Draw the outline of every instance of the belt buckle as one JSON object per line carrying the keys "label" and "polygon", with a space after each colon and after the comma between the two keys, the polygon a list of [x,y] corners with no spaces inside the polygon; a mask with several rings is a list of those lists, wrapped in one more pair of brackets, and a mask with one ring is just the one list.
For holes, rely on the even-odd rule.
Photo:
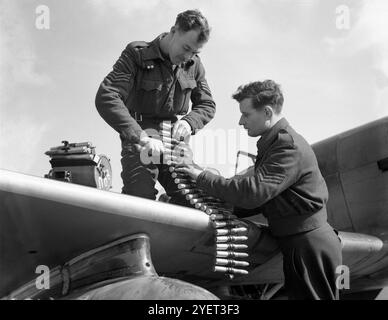
{"label": "belt buckle", "polygon": [[136,112],[134,112],[134,116],[136,121],[141,122],[143,121],[142,114],[140,114]]}

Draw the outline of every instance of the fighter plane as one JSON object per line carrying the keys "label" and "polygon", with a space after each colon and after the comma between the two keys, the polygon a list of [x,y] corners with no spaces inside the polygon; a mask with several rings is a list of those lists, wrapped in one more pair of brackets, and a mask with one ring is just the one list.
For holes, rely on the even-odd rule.
{"label": "fighter plane", "polygon": [[[4,299],[218,299],[274,299],[282,297],[282,257],[275,240],[270,234],[265,219],[259,214],[243,221],[248,228],[248,274],[229,275],[214,271],[215,248],[214,225],[209,215],[200,210],[111,192],[102,181],[108,179],[104,166],[100,166],[100,188],[66,182],[69,174],[51,173],[51,179],[32,176],[4,170],[0,171],[0,295]],[[350,278],[346,284],[346,271],[338,275],[343,279],[342,297],[372,290],[380,290],[388,285],[388,116],[381,119],[316,143],[313,147],[329,190],[328,215],[330,224],[339,231],[343,249],[343,264]],[[43,278],[45,266],[49,271],[49,277]],[[110,164],[103,161],[106,169]],[[74,171],[73,176],[81,173]]]}

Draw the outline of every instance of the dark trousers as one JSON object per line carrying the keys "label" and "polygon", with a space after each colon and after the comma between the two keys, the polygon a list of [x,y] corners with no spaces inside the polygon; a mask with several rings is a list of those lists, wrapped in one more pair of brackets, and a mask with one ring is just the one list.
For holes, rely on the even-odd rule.
{"label": "dark trousers", "polygon": [[336,279],[339,274],[336,274],[336,268],[342,264],[342,248],[339,238],[330,225],[327,224],[314,230],[294,235],[283,237],[279,239],[280,248],[283,254],[283,268],[285,280],[285,286],[289,299],[294,300],[315,300],[322,299],[331,300],[338,299],[339,292],[336,283]]}
{"label": "dark trousers", "polygon": [[[158,191],[155,187],[157,180],[162,185],[166,192],[171,198],[170,203],[186,206],[191,206],[185,198],[180,192],[169,171],[169,166],[163,163],[163,158],[159,160],[160,164],[150,163],[144,163],[144,158],[142,159],[140,154],[133,145],[128,144],[123,146],[121,163],[122,165],[122,171],[121,175],[123,183],[122,193],[145,198],[155,200]],[[156,160],[155,157],[152,159]]]}

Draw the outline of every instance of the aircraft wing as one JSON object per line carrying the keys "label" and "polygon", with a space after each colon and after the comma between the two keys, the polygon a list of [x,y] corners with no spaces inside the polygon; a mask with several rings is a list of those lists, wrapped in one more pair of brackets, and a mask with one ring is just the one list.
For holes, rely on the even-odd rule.
{"label": "aircraft wing", "polygon": [[51,268],[61,265],[80,254],[126,236],[138,233],[144,233],[150,236],[152,261],[159,275],[164,275],[204,284],[209,281],[225,278],[225,275],[212,272],[214,253],[214,232],[210,224],[209,216],[202,211],[96,189],[92,188],[8,171],[0,170],[0,241],[1,245],[0,258],[0,297],[8,294],[20,286],[37,277],[36,268],[40,265],[45,265]]}
{"label": "aircraft wing", "polygon": [[[202,211],[96,189],[8,171],[0,170],[0,297],[4,296],[31,280],[37,277],[36,269],[40,264],[53,268],[59,266],[80,254],[126,236],[138,233],[145,233],[150,236],[152,261],[158,274],[180,279],[209,288],[219,285],[261,284],[282,282],[282,258],[275,240],[271,236],[266,226],[259,224],[251,225],[249,237],[250,241],[249,246],[251,269],[249,275],[237,277],[232,281],[223,274],[213,272],[214,246],[214,232],[209,222],[209,216]],[[342,233],[345,263],[352,269],[356,270],[355,274],[358,279],[376,273],[377,284],[388,278],[387,272],[383,272],[388,264],[387,247],[386,242],[371,236],[348,233]]]}

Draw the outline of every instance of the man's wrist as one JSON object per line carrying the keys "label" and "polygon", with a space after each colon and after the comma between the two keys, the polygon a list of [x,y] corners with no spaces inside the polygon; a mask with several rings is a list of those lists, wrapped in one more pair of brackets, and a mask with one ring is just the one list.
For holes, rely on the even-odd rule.
{"label": "man's wrist", "polygon": [[188,125],[186,126],[188,130],[190,133],[191,135],[193,132],[193,128],[189,121],[188,121],[185,119],[181,119],[181,121],[183,121]]}

